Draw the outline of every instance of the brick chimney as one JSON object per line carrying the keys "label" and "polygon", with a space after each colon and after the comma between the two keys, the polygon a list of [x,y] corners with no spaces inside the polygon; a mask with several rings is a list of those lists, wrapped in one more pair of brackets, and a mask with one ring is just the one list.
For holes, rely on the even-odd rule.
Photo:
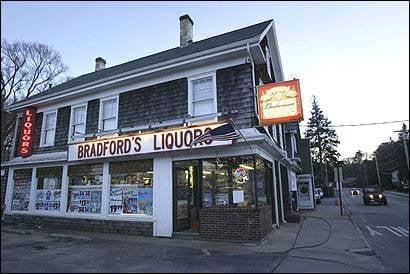
{"label": "brick chimney", "polygon": [[95,59],[95,71],[98,71],[106,68],[105,67],[106,62],[103,58],[99,57]]}
{"label": "brick chimney", "polygon": [[192,43],[193,41],[193,26],[194,22],[193,21],[187,13],[179,18],[180,22],[180,47],[183,47],[188,45]]}

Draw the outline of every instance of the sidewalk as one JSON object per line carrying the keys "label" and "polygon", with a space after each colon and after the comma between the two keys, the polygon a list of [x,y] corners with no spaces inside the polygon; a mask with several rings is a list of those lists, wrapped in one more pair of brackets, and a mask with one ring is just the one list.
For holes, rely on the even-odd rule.
{"label": "sidewalk", "polygon": [[[335,205],[335,198],[327,198],[313,211],[302,212],[302,223],[293,223],[281,224],[280,229],[275,229],[262,244],[248,244],[208,241],[197,239],[160,238],[65,230],[52,230],[23,226],[11,226],[2,223],[2,255],[2,270],[12,269],[16,271],[30,269],[42,272],[61,272],[61,267],[69,267],[70,271],[77,272],[91,271],[96,272],[128,272],[232,272],[315,273],[334,273],[383,272],[384,268],[356,229],[347,214],[341,217],[339,207]],[[36,252],[33,248],[45,248],[51,254],[61,254],[65,256],[54,256],[52,260],[44,261],[45,254]],[[22,246],[27,253],[19,257],[19,261],[15,260],[17,254],[21,254]],[[85,254],[93,254],[93,260],[85,260]]]}
{"label": "sidewalk", "polygon": [[409,198],[409,194],[407,193],[398,192],[394,191],[384,191],[385,193],[398,196],[405,197]]}
{"label": "sidewalk", "polygon": [[303,218],[303,222],[299,224],[290,223],[282,225],[279,230],[274,231],[269,237],[267,242],[256,248],[257,252],[263,252],[282,253],[282,260],[279,265],[275,265],[274,272],[285,273],[297,272],[312,273],[317,272],[338,273],[383,272],[384,268],[374,254],[367,242],[363,240],[350,219],[346,214],[340,216],[340,207],[335,205],[335,198],[325,198],[319,206],[313,211],[300,213]]}

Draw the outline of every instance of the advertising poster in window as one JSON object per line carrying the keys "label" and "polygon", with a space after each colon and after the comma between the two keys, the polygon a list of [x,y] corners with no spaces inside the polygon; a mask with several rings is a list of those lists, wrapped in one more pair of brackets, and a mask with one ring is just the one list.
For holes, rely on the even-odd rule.
{"label": "advertising poster in window", "polygon": [[110,196],[110,214],[121,214],[123,210],[123,205],[122,207],[123,199],[123,191],[122,187],[111,187]]}
{"label": "advertising poster in window", "polygon": [[152,188],[140,188],[138,191],[138,213],[144,214],[152,216],[153,212],[152,197]]}
{"label": "advertising poster in window", "polygon": [[123,213],[132,214],[137,214],[138,212],[138,187],[136,186],[128,186],[130,187],[125,187],[123,190]]}
{"label": "advertising poster in window", "polygon": [[102,193],[102,191],[98,191],[98,190],[96,191],[91,191],[90,211],[92,213],[100,213],[101,211]]}
{"label": "advertising poster in window", "polygon": [[56,211],[60,209],[61,190],[50,189],[46,189],[44,190],[37,190],[36,196],[36,200],[35,209],[38,210],[43,210]]}
{"label": "advertising poster in window", "polygon": [[260,120],[260,124],[265,126],[275,124],[299,121],[303,120],[302,102],[299,84],[299,80],[295,78],[295,80],[272,83],[260,86],[257,87],[258,93],[258,104]]}
{"label": "advertising poster in window", "polygon": [[30,191],[31,179],[15,179],[12,200],[12,210],[16,210],[27,211],[29,206],[30,195]]}

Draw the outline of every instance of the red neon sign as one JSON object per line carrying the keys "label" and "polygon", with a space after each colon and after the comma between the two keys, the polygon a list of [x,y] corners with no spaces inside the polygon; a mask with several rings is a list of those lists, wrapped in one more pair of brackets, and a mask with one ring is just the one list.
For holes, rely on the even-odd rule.
{"label": "red neon sign", "polygon": [[18,154],[23,157],[27,157],[31,155],[32,149],[34,131],[35,123],[36,112],[36,108],[32,107],[25,109],[22,120],[20,138],[18,150]]}

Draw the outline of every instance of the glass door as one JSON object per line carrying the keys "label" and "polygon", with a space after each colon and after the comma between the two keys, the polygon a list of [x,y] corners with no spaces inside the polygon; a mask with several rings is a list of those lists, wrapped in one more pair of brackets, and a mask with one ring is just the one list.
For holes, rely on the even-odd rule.
{"label": "glass door", "polygon": [[198,176],[198,161],[182,161],[180,162],[174,162],[174,221],[174,231],[178,232],[179,231],[189,230],[198,231],[199,227],[199,207],[200,203],[199,199]]}

